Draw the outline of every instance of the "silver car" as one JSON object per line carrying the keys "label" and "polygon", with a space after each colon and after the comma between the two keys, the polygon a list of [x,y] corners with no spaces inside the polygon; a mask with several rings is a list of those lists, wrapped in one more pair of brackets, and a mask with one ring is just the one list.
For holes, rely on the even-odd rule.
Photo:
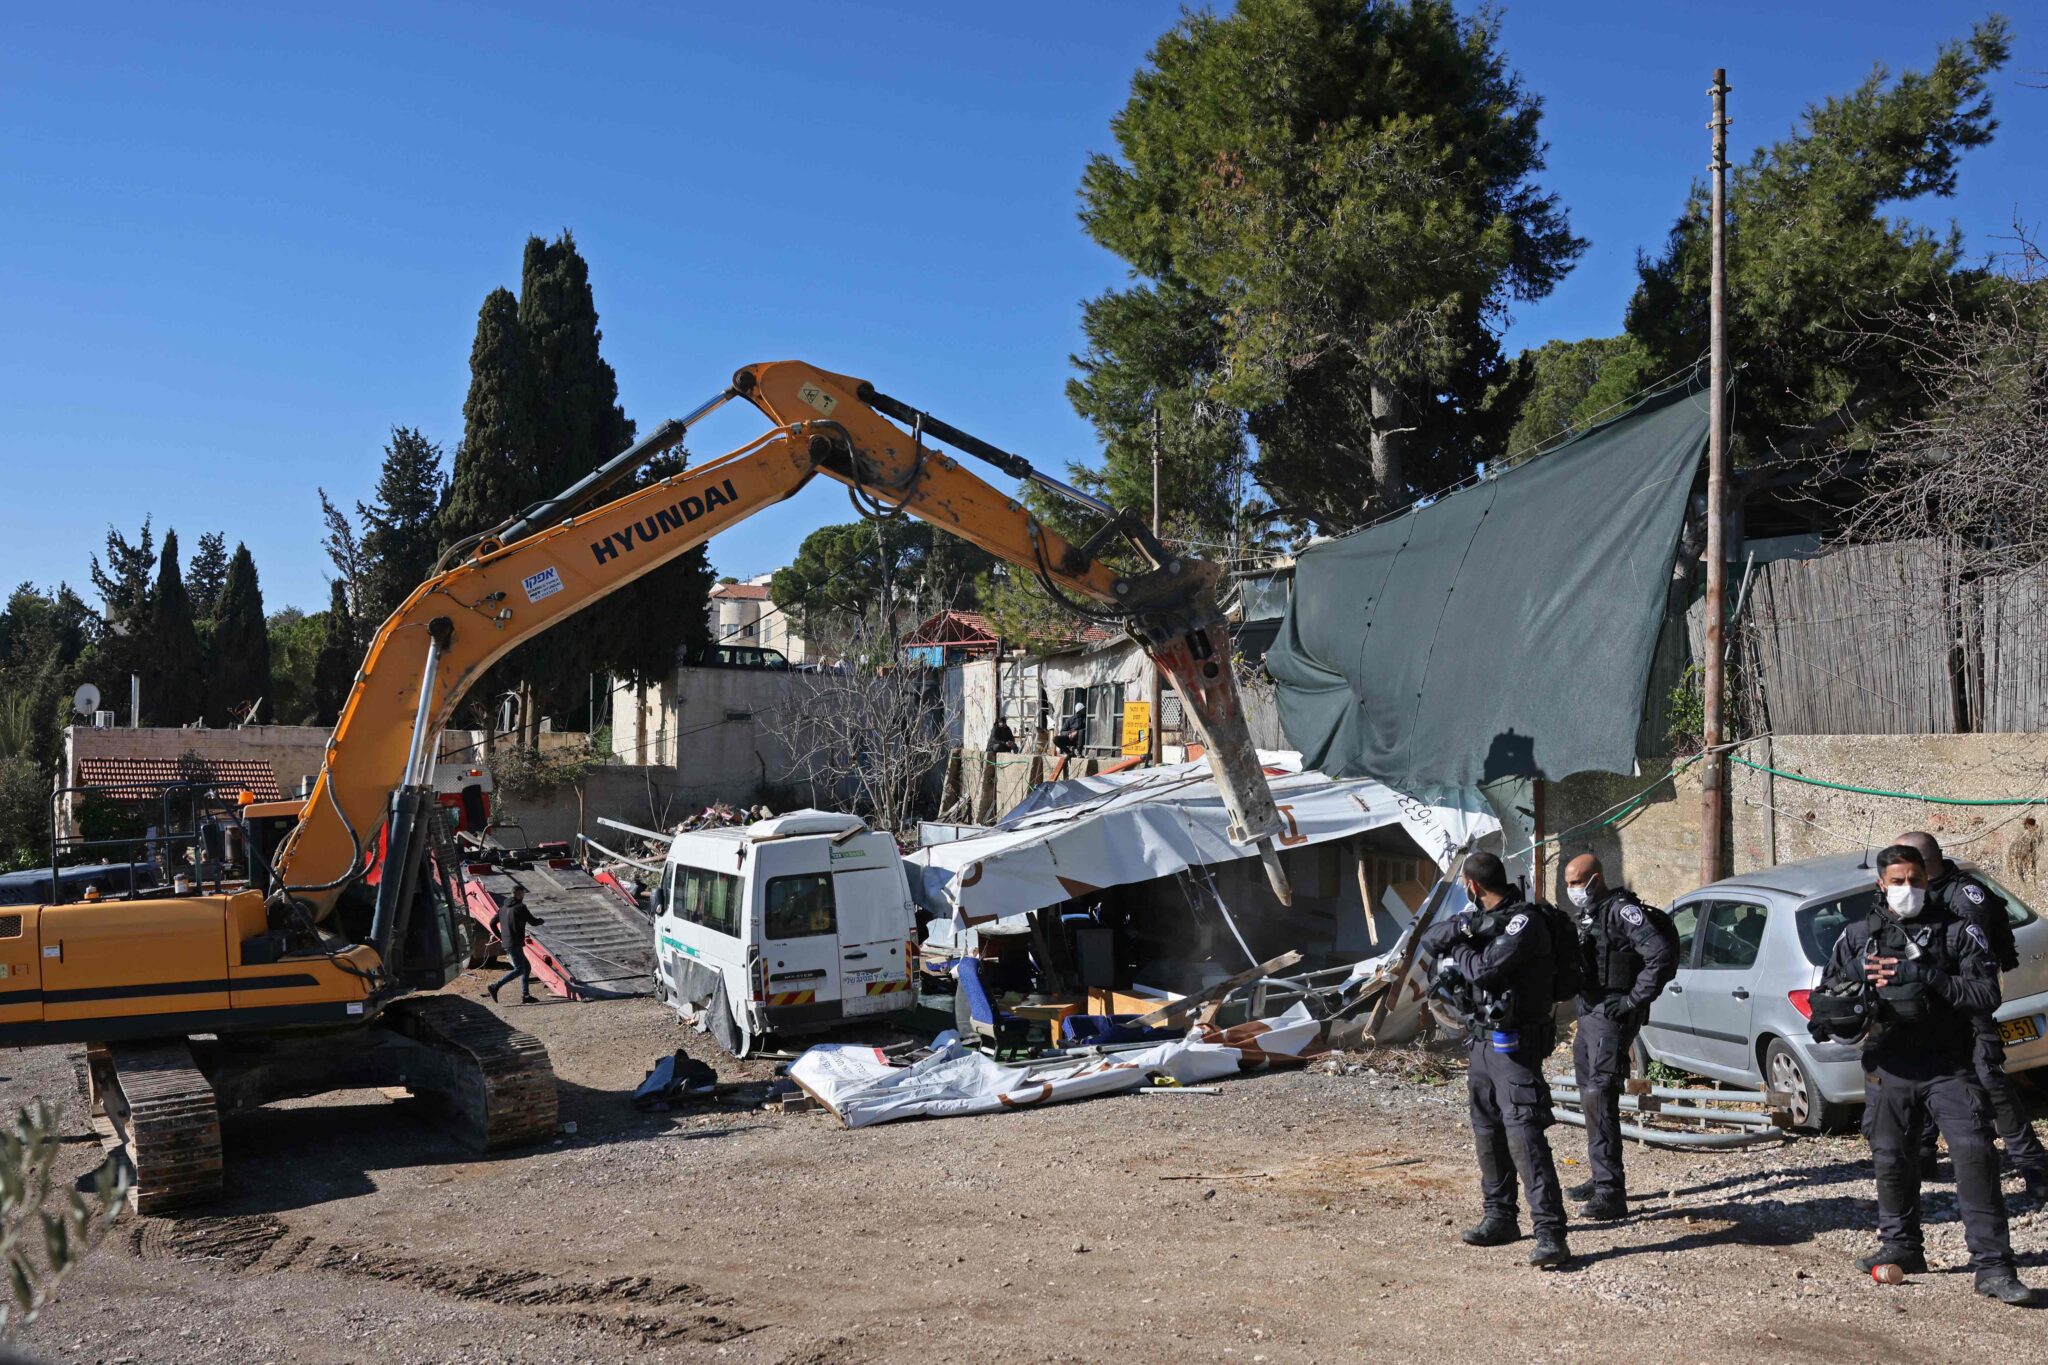
{"label": "silver car", "polygon": [[[1795,1125],[1824,1131],[1847,1126],[1863,1100],[1864,1075],[1855,1045],[1813,1042],[1807,1030],[1808,999],[1844,926],[1867,915],[1876,903],[1874,855],[1846,854],[1791,863],[1726,879],[1681,897],[1669,907],[1680,936],[1680,969],[1652,1008],[1638,1044],[1638,1067],[1647,1058],[1715,1079],[1754,1086],[1761,1082],[1791,1095]],[[2007,898],[2021,965],[2001,979],[2004,1003],[1996,1014],[2007,1042],[2007,1070],[2018,1071],[2048,1064],[2048,924],[2009,891],[1979,871],[1975,873]]]}

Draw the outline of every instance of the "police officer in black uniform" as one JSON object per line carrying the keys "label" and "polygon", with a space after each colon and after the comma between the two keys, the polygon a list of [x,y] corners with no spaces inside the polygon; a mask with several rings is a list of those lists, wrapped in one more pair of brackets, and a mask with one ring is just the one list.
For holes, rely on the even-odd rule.
{"label": "police officer in black uniform", "polygon": [[1518,1240],[1517,1175],[1527,1188],[1536,1241],[1528,1263],[1541,1268],[1557,1268],[1569,1261],[1564,1200],[1545,1130],[1554,1121],[1549,1088],[1540,1068],[1555,1044],[1552,948],[1545,916],[1515,894],[1500,858],[1484,852],[1471,854],[1463,865],[1464,889],[1473,907],[1430,929],[1418,945],[1421,958],[1434,964],[1437,983],[1462,983],[1474,1021],[1468,1072],[1469,1113],[1480,1167],[1483,1208],[1482,1222],[1461,1234],[1467,1244],[1492,1247]]}
{"label": "police officer in black uniform", "polygon": [[[2005,1048],[1995,1017],[1975,1016],[1974,1064],[1979,1081],[1991,1101],[1995,1126],[2008,1160],[2025,1181],[2027,1193],[2034,1201],[2048,1200],[2048,1154],[2035,1132],[2027,1110],[2005,1070]],[[1937,840],[1929,833],[1917,831],[1901,835],[1896,842],[1918,849],[1929,871],[1929,897],[1965,923],[1975,925],[1982,931],[1997,969],[2006,973],[2018,968],[2019,960],[2006,900],[1976,877],[1945,858]],[[1936,1137],[1930,1125],[1923,1130],[1922,1171],[1925,1177],[1936,1160]]]}
{"label": "police officer in black uniform", "polygon": [[1863,1271],[1891,1263],[1910,1274],[1926,1272],[1920,1220],[1919,1135],[1926,1122],[1938,1123],[1951,1151],[1961,1214],[1978,1292],[2011,1304],[2031,1304],[2032,1294],[2015,1273],[1997,1167],[1989,1105],[1972,1061],[1976,1017],[1992,1014],[1999,1002],[1998,979],[1985,934],[1929,900],[1927,869],[1917,848],[1893,844],[1877,856],[1880,903],[1863,922],[1850,924],[1838,939],[1819,988],[1811,996],[1810,1029],[1817,1039],[1862,1037],[1866,1085],[1866,1130],[1873,1150],[1881,1243],[1876,1252],[1857,1261]]}
{"label": "police officer in black uniform", "polygon": [[1586,852],[1566,864],[1566,893],[1578,914],[1583,965],[1573,1054],[1575,1075],[1585,1116],[1591,1180],[1567,1193],[1585,1203],[1584,1215],[1602,1221],[1627,1216],[1619,1104],[1629,1068],[1630,1051],[1651,1004],[1677,973],[1676,950],[1637,897],[1626,888],[1608,888],[1599,858]]}

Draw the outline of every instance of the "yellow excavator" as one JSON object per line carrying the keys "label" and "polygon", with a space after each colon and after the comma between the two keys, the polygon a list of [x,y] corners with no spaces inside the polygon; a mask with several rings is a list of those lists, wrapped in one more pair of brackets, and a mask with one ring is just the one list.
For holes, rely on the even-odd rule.
{"label": "yellow excavator", "polygon": [[[1242,715],[1211,563],[1167,551],[1140,521],[861,381],[791,361],[751,365],[685,418],[670,420],[566,490],[452,549],[375,635],[331,738],[309,798],[274,851],[250,828],[247,889],[195,889],[188,878],[121,898],[66,901],[53,866],[51,903],[0,913],[0,1045],[84,1044],[87,1090],[114,1148],[133,1166],[135,1206],[147,1212],[203,1201],[221,1189],[220,1116],[279,1099],[352,1088],[401,1086],[439,1108],[460,1138],[484,1151],[553,1135],[556,1085],[544,1047],[473,1000],[433,993],[461,974],[468,954],[459,901],[436,881],[451,859],[431,855],[445,834],[431,780],[436,738],[462,698],[494,661],[556,623],[823,475],[844,483],[868,516],[915,515],[1021,568],[1077,613],[1124,624],[1159,664],[1196,722],[1242,843],[1257,843],[1281,898],[1288,894],[1271,841],[1281,824]],[[733,399],[749,401],[774,427],[727,456],[620,494],[647,461],[679,444],[692,424]],[[1084,506],[1103,520],[1083,544],[1068,541],[938,446],[943,445]],[[1136,550],[1137,571],[1104,557],[1114,543]]]}

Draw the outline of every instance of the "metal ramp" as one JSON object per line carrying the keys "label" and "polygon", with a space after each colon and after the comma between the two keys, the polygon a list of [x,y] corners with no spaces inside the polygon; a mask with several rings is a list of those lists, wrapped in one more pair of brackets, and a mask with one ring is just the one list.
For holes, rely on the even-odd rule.
{"label": "metal ramp", "polygon": [[654,946],[652,917],[614,888],[575,867],[534,863],[486,870],[472,865],[465,878],[464,893],[470,915],[495,934],[499,910],[516,886],[524,886],[530,909],[547,923],[528,929],[527,952],[537,978],[556,994],[573,1000],[617,999],[653,994]]}

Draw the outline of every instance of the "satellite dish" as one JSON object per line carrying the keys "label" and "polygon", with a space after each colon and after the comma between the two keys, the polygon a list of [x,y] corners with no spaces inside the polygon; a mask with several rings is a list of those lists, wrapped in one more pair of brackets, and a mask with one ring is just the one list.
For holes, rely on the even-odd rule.
{"label": "satellite dish", "polygon": [[100,708],[101,696],[99,689],[89,682],[80,686],[74,694],[73,701],[74,711],[81,716],[91,716]]}

